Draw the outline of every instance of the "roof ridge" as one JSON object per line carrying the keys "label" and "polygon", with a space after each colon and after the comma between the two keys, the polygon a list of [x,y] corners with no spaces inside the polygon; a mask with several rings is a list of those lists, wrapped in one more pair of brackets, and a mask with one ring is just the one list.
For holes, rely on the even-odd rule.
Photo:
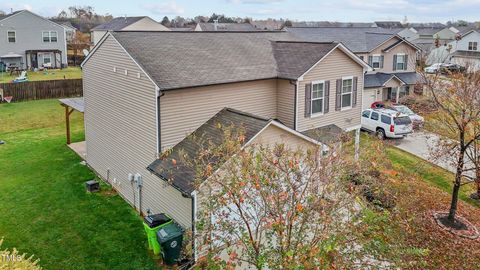
{"label": "roof ridge", "polygon": [[291,43],[308,44],[338,44],[341,42],[331,41],[320,42],[312,41],[300,41],[302,40],[296,41],[286,41],[279,40],[275,41],[272,42],[276,43]]}

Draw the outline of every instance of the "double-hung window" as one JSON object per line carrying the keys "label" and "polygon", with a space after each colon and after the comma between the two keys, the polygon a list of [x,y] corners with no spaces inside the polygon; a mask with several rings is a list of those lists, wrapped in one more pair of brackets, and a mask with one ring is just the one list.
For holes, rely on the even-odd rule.
{"label": "double-hung window", "polygon": [[478,43],[476,42],[469,42],[468,45],[468,50],[471,51],[477,51],[478,47]]}
{"label": "double-hung window", "polygon": [[350,78],[346,78],[342,79],[342,84],[341,103],[341,107],[342,109],[351,108],[352,106],[353,85],[353,79],[351,76]]}
{"label": "double-hung window", "polygon": [[8,31],[7,34],[8,38],[8,42],[11,43],[15,43],[16,41],[16,32],[14,31]]}
{"label": "double-hung window", "polygon": [[382,59],[381,55],[373,55],[372,58],[372,68],[381,68],[382,66]]}
{"label": "double-hung window", "polygon": [[55,31],[44,31],[43,30],[42,35],[43,42],[57,42],[58,38],[58,33]]}
{"label": "double-hung window", "polygon": [[325,84],[322,80],[321,82],[315,82],[312,84],[311,107],[311,113],[312,115],[316,114],[320,114],[324,112],[325,89]]}
{"label": "double-hung window", "polygon": [[406,55],[404,54],[397,54],[396,61],[396,70],[406,70]]}

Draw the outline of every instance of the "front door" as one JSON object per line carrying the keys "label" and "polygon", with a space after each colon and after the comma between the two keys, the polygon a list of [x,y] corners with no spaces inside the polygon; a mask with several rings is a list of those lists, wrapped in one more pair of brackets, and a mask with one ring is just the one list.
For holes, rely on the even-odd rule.
{"label": "front door", "polygon": [[31,59],[30,57],[31,63],[31,67],[32,69],[37,68],[38,68],[38,58],[37,53],[31,53],[30,55]]}

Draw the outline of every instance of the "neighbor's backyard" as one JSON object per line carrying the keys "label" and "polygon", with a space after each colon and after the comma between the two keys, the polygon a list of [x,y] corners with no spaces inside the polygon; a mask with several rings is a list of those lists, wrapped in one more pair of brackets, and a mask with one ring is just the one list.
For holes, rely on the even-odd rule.
{"label": "neighbor's backyard", "polygon": [[[35,71],[27,71],[27,77],[29,81],[40,81],[49,80],[72,79],[77,79],[82,78],[82,72],[80,67],[69,67],[62,69],[53,69],[41,71],[33,72]],[[0,83],[7,83],[12,81],[20,75],[11,75],[7,72],[0,72]]]}
{"label": "neighbor's backyard", "polygon": [[[157,265],[147,251],[146,240],[140,218],[120,196],[111,191],[104,184],[102,193],[92,194],[85,192],[84,182],[95,177],[89,169],[80,163],[81,159],[65,145],[64,110],[57,100],[44,100],[0,105],[0,139],[6,142],[0,146],[0,237],[4,239],[3,248],[16,248],[40,259],[40,265],[45,269],[155,269]],[[83,131],[82,114],[74,112],[72,116],[72,141],[80,141],[84,139]]]}

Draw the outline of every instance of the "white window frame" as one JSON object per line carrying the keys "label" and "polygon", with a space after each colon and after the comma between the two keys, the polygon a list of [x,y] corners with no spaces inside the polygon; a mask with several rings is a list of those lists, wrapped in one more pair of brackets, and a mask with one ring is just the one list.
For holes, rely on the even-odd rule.
{"label": "white window frame", "polygon": [[470,41],[468,44],[468,50],[471,51],[477,51],[478,49],[478,42],[474,41]]}
{"label": "white window frame", "polygon": [[[372,57],[372,68],[377,69],[381,68],[381,56],[383,55],[379,54],[373,54]],[[378,61],[376,62],[375,61],[375,57],[378,57]],[[378,64],[378,67],[375,67],[375,63],[379,63]]]}
{"label": "white window frame", "polygon": [[[7,42],[9,43],[16,43],[16,31],[14,30],[7,30]],[[14,33],[14,41],[12,41],[14,42],[10,41],[9,33]]]}
{"label": "white window frame", "polygon": [[[311,117],[323,116],[325,109],[325,80],[318,80],[316,81],[312,81],[311,93],[310,108],[310,113]],[[324,96],[315,98],[313,97],[314,85],[319,85],[320,83],[323,87],[323,95]],[[322,111],[320,112],[313,112],[313,102],[317,100],[322,100]]]}
{"label": "white window frame", "polygon": [[[43,63],[44,64],[48,64],[52,65],[52,58],[53,58],[51,54],[49,53],[45,53],[42,55]],[[48,63],[46,62],[45,61],[46,58],[50,60],[49,61]]]}
{"label": "white window frame", "polygon": [[[341,111],[352,109],[353,101],[353,76],[349,76],[347,77],[342,77],[342,83],[340,99],[340,107]],[[351,80],[350,92],[348,92],[344,93],[343,91],[345,84],[344,82],[348,80]],[[343,104],[343,96],[345,95],[350,95],[350,105],[344,107]]]}
{"label": "white window frame", "polygon": [[[407,55],[404,53],[398,53],[400,54],[396,54],[397,58],[397,60],[395,64],[396,66],[396,70],[407,70],[406,69],[405,56]],[[400,69],[399,66],[399,57],[403,58],[402,59],[402,68]]]}
{"label": "white window frame", "polygon": [[[46,31],[42,31],[42,41],[45,43],[54,43],[58,42],[58,32],[56,31],[44,30]],[[55,33],[56,41],[52,41],[52,33]],[[45,40],[45,37],[49,37],[48,38],[48,41]],[[44,33],[48,33],[48,35],[46,36],[44,34]]]}

